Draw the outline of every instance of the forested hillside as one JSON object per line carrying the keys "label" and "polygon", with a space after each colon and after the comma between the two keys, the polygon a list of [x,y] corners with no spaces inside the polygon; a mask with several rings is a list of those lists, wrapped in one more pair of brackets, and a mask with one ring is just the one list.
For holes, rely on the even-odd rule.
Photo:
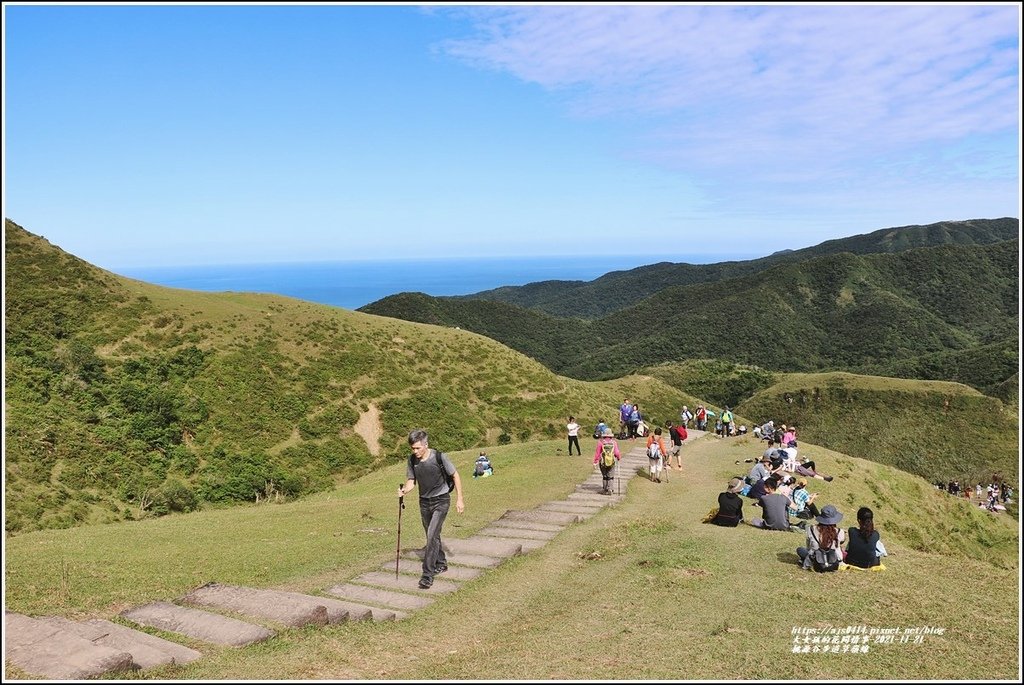
{"label": "forested hillside", "polygon": [[880,229],[871,233],[827,241],[813,247],[783,251],[760,259],[702,265],[665,262],[606,274],[592,281],[545,281],[519,286],[508,286],[463,296],[467,298],[505,302],[560,317],[596,319],[636,304],[645,298],[669,287],[709,283],[750,275],[781,264],[799,262],[812,257],[840,254],[846,252],[859,255],[901,252],[909,249],[942,245],[983,245],[1017,238],[1020,232],[1019,221],[1015,218],[941,222],[933,224]]}
{"label": "forested hillside", "polygon": [[[648,366],[691,359],[715,359],[778,371],[812,371],[834,369],[897,369],[899,364],[928,364],[931,379],[961,381],[979,389],[996,389],[1017,373],[1018,240],[984,245],[945,245],[889,254],[834,254],[776,266],[752,275],[703,284],[667,288],[629,308],[591,322],[553,317],[511,305],[471,299],[433,298],[420,294],[393,295],[361,309],[366,312],[471,329],[500,341],[566,375],[586,379],[611,378]],[[957,363],[958,355],[969,355],[978,350],[974,364]]]}
{"label": "forested hillside", "polygon": [[667,418],[688,398],[657,379],[631,377],[605,383],[587,383],[559,377],[537,362],[475,333],[403,322],[277,296],[183,291],[150,285],[110,274],[66,253],[8,220],[5,224],[6,326],[5,524],[7,532],[136,518],[218,504],[294,497],[330,487],[337,482],[404,458],[408,430],[426,426],[438,447],[450,450],[562,435],[569,413],[590,425],[611,414],[625,395]]}

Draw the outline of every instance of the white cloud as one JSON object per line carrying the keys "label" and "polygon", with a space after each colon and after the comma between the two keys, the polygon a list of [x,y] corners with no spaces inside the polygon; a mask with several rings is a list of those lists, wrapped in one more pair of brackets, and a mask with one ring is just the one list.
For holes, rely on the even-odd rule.
{"label": "white cloud", "polygon": [[[855,173],[853,165],[917,146],[954,143],[972,135],[1015,134],[1019,119],[1019,7],[1010,6],[949,5],[882,6],[639,6],[491,7],[463,10],[473,23],[474,36],[445,42],[440,49],[475,66],[503,71],[566,97],[573,116],[636,118],[637,132],[631,156],[689,172],[742,170],[756,177],[795,179]],[[1007,169],[1005,157],[1018,153],[1009,149],[995,165]]]}

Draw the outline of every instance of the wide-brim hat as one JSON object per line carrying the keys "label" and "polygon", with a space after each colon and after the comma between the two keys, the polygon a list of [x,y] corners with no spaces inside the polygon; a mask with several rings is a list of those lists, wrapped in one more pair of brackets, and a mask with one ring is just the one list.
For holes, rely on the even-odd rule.
{"label": "wide-brim hat", "polygon": [[602,433],[602,437],[614,437],[614,433],[611,429],[606,427],[603,431]]}
{"label": "wide-brim hat", "polygon": [[727,486],[727,490],[732,493],[737,493],[741,491],[745,484],[741,478],[735,477],[728,482]]}
{"label": "wide-brim hat", "polygon": [[823,525],[836,525],[842,520],[843,516],[833,505],[826,505],[821,511],[821,512],[816,518],[817,523]]}

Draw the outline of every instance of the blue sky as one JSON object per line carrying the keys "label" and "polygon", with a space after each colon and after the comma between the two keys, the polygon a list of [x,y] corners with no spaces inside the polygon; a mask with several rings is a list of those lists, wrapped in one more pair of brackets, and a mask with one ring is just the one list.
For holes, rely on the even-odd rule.
{"label": "blue sky", "polygon": [[1020,215],[1020,9],[1016,4],[884,5],[353,6],[349,5],[267,6],[53,6],[4,4],[4,215],[79,257],[105,267],[459,256],[597,254],[758,255],[892,226]]}

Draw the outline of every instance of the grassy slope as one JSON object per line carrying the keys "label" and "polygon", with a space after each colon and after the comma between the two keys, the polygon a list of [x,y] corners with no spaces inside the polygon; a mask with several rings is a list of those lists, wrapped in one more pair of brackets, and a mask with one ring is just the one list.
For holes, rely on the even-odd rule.
{"label": "grassy slope", "polygon": [[[808,446],[836,481],[811,485],[851,519],[857,505],[871,505],[890,554],[887,572],[816,575],[796,568],[794,551],[801,535],[707,526],[698,523],[727,479],[742,469],[733,463],[760,451],[751,439],[704,439],[685,449],[686,472],[659,486],[638,477],[624,503],[566,531],[540,551],[511,561],[399,624],[358,624],[284,632],[264,645],[237,650],[200,646],[207,656],[191,666],[148,672],[144,677],[160,679],[693,679],[707,676],[762,679],[883,679],[1013,677],[1018,667],[1019,534],[1015,520],[989,514],[939,492],[920,479],[883,466]],[[396,503],[390,494],[401,477],[395,464],[326,493],[288,504],[253,506],[61,531],[40,531],[12,538],[7,545],[7,608],[26,613],[108,617],[134,603],[175,597],[208,580],[315,592],[394,559]],[[493,448],[496,477],[466,483],[467,512],[449,517],[446,533],[466,537],[509,508],[525,508],[566,494],[590,472],[589,458],[565,458],[560,441]],[[870,655],[792,655],[791,628],[823,625],[882,627],[938,626],[948,635],[927,638],[923,645],[874,645]],[[403,548],[422,544],[422,531],[408,512],[403,520]],[[779,604],[756,618],[750,607],[774,596]],[[465,474],[476,452],[456,453],[456,463]],[[423,641],[424,630],[432,635],[429,648],[410,651],[409,644]],[[650,651],[652,634],[669,644]]]}
{"label": "grassy slope", "polygon": [[[424,425],[450,449],[494,443],[503,432],[516,441],[562,435],[569,413],[589,429],[628,396],[650,412],[668,417],[685,401],[681,394],[656,380],[637,376],[593,384],[559,377],[540,364],[489,339],[470,332],[404,322],[272,295],[191,292],[150,285],[98,270],[8,221],[6,225],[7,309],[5,510],[8,531],[114,521],[143,515],[140,497],[183,483],[197,493],[261,489],[273,473],[304,479],[307,489],[330,487],[330,476],[346,478],[403,458],[405,437],[411,428]],[[379,409],[379,437],[365,439],[354,430],[359,416]],[[175,373],[177,354],[195,361],[190,376]],[[252,471],[237,472],[251,462]]]}
{"label": "grassy slope", "polygon": [[[929,481],[957,479],[967,483],[990,482],[993,472],[999,472],[1013,484],[1019,477],[1019,420],[1015,409],[965,386],[954,383],[883,378],[842,373],[823,374],[780,374],[777,384],[757,393],[737,407],[737,412],[761,422],[770,418],[789,424],[798,424],[800,438],[852,455],[891,465],[924,478]],[[794,400],[786,403],[787,395]]]}

